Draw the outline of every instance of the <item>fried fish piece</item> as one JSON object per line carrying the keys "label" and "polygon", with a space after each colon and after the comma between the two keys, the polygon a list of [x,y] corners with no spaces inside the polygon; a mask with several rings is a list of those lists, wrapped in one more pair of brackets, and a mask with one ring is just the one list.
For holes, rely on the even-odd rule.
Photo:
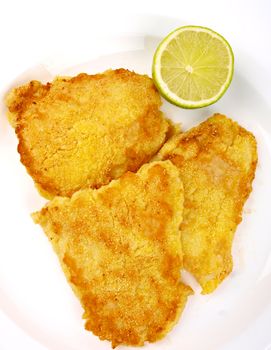
{"label": "fried fish piece", "polygon": [[102,74],[93,75],[81,74],[75,77],[58,77],[51,83],[44,85],[37,81],[32,81],[11,91],[6,98],[9,120],[15,128],[19,141],[18,149],[23,163],[34,180],[42,195],[51,199],[54,195],[70,196],[76,191],[83,188],[98,188],[119,177],[127,171],[137,171],[142,164],[148,162],[153,155],[159,150],[167,138],[167,133],[172,132],[172,126],[163,116],[160,110],[161,100],[151,78],[124,69],[108,70]]}
{"label": "fried fish piece", "polygon": [[211,293],[232,270],[232,261],[231,250],[234,234],[238,225],[242,219],[241,215],[244,204],[252,189],[252,182],[254,178],[257,161],[257,147],[255,138],[252,134],[225,116],[219,114],[215,115],[196,127],[182,134],[175,136],[163,146],[156,159],[170,159],[179,169],[184,188],[184,205],[183,222],[181,226],[181,231],[184,259],[184,267],[195,276],[202,288],[202,294]]}
{"label": "fried fish piece", "polygon": [[136,173],[128,172],[120,178],[97,190],[87,189],[76,192],[71,198],[56,197],[39,212],[33,214],[34,221],[41,225],[52,244],[68,280],[79,299],[85,311],[84,316],[86,320],[85,328],[101,338],[111,341],[113,348],[120,344],[140,346],[146,341],[153,342],[165,336],[177,321],[185,305],[188,296],[193,293],[191,288],[180,282],[180,269],[182,265],[182,251],[179,227],[182,221],[183,201],[183,189],[177,168],[169,161],[146,164]]}

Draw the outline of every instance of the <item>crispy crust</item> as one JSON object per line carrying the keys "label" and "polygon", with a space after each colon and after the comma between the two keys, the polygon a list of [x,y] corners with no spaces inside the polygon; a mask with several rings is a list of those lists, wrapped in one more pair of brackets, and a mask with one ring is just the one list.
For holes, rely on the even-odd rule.
{"label": "crispy crust", "polygon": [[6,104],[9,110],[8,116],[11,123],[15,128],[19,141],[18,149],[23,163],[34,180],[42,195],[49,197],[57,195],[70,196],[76,191],[82,188],[98,188],[117,178],[127,171],[137,171],[142,164],[148,162],[153,155],[161,148],[171,130],[168,123],[159,110],[161,103],[160,97],[152,81],[149,77],[137,74],[124,69],[108,70],[102,74],[93,75],[81,74],[73,78],[59,77],[52,82],[44,85],[37,81],[32,81],[27,84],[12,90],[6,98]]}
{"label": "crispy crust", "polygon": [[128,172],[119,179],[97,190],[83,190],[76,193],[70,198],[56,197],[38,213],[33,214],[34,221],[40,224],[53,245],[68,280],[85,310],[86,328],[101,338],[111,341],[113,347],[122,344],[140,346],[146,341],[153,342],[165,336],[177,321],[185,305],[187,298],[192,292],[191,288],[180,282],[180,269],[182,265],[182,256],[179,226],[182,220],[183,200],[183,191],[177,168],[168,161],[144,165],[137,174]]}
{"label": "crispy crust", "polygon": [[184,267],[194,275],[203,288],[202,293],[210,293],[217,287],[232,270],[232,259],[231,252],[232,242],[237,226],[242,220],[242,209],[251,191],[257,163],[257,146],[255,138],[252,134],[225,116],[216,114],[198,126],[182,134],[175,136],[163,146],[156,159],[170,159],[179,169],[181,178],[183,182],[185,199],[184,206],[184,218],[181,228],[184,257]]}

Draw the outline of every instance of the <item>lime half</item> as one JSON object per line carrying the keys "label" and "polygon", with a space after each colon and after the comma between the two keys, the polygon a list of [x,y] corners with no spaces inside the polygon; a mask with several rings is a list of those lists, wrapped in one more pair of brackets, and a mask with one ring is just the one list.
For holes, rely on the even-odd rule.
{"label": "lime half", "polygon": [[233,52],[228,42],[219,34],[208,28],[196,26],[185,26],[179,28],[172,32],[161,42],[156,51],[153,60],[152,72],[154,81],[161,94],[170,102],[184,108],[197,108],[209,105],[217,101],[226,91],[232,79],[234,67],[234,57]]}

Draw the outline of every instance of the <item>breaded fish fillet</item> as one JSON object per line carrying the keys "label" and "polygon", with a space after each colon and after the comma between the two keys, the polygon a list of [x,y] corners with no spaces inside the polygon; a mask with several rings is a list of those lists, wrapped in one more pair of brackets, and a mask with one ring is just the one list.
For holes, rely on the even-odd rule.
{"label": "breaded fish fillet", "polygon": [[169,159],[178,167],[183,184],[185,197],[184,206],[183,222],[181,226],[181,231],[184,259],[184,267],[194,275],[202,287],[202,293],[211,293],[232,270],[232,261],[231,250],[234,234],[238,225],[242,219],[241,215],[244,204],[251,191],[257,162],[257,148],[254,136],[236,123],[222,115],[216,114],[198,126],[182,134],[177,135],[167,142],[159,153],[157,159]]}
{"label": "breaded fish fillet", "polygon": [[40,224],[53,245],[68,280],[85,310],[86,328],[101,338],[111,341],[113,347],[120,344],[143,345],[145,341],[153,342],[163,337],[177,321],[192,290],[180,282],[180,269],[182,265],[182,251],[179,227],[182,221],[183,201],[183,189],[177,168],[170,161],[146,164],[136,173],[128,172],[119,179],[97,190],[88,189],[79,191],[70,198],[56,197],[38,213],[33,214],[34,221]]}
{"label": "breaded fish fillet", "polygon": [[19,141],[18,149],[22,161],[43,195],[50,198],[56,195],[70,196],[80,188],[97,188],[119,177],[127,171],[137,171],[142,164],[146,162],[161,148],[171,128],[159,110],[161,103],[160,97],[152,81],[149,77],[137,74],[124,69],[108,70],[102,74],[93,75],[81,74],[75,77],[58,77],[51,83],[44,85],[37,81],[32,81],[11,91],[6,98],[6,104],[9,110],[8,114],[12,125],[16,127],[16,131]]}

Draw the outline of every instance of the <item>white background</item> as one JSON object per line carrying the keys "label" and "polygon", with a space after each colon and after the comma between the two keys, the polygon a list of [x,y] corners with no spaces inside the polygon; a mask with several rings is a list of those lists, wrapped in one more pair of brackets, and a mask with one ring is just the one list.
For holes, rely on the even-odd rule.
{"label": "white background", "polygon": [[[201,25],[211,27],[226,37],[231,44],[234,51],[242,44],[242,50],[247,52],[249,58],[255,61],[255,67],[248,69],[248,78],[258,81],[257,77],[260,73],[256,63],[260,61],[265,74],[261,78],[270,80],[271,74],[271,2],[267,0],[216,0],[178,0],[174,1],[170,0],[132,0],[120,1],[88,0],[60,1],[56,0],[38,1],[23,0],[19,1],[1,0],[0,5],[0,33],[2,50],[1,57],[0,76],[2,82],[11,79],[11,74],[15,76],[27,67],[45,59],[50,60],[62,56],[66,63],[73,62],[79,59],[87,60],[88,55],[91,51],[91,41],[101,35],[111,35],[115,32],[125,33],[126,15],[132,15],[136,18],[137,14],[145,14],[178,17],[182,23]],[[263,91],[267,96],[271,96],[271,85],[268,91]],[[158,20],[157,26],[161,25]]]}
{"label": "white background", "polygon": [[[189,24],[208,26],[225,36],[231,44],[236,54],[240,47],[247,56],[247,60],[238,61],[237,54],[236,66],[241,65],[248,81],[253,83],[257,90],[261,92],[262,98],[268,101],[271,97],[271,1],[266,0],[256,1],[209,0],[147,1],[133,0],[119,1],[83,1],[79,0],[73,1],[6,1],[0,0],[0,35],[2,47],[0,57],[0,91],[4,88],[10,81],[27,68],[39,63],[43,63],[53,71],[63,66],[63,69],[74,64],[86,61],[93,57],[92,42],[96,42],[101,37],[120,33],[125,34],[127,21],[138,20],[138,15],[145,14],[150,16],[149,28],[147,23],[142,24],[142,32],[152,30],[155,25],[165,27],[165,35],[168,30],[167,26],[159,21],[159,16],[169,16],[180,20],[180,25]],[[43,349],[40,345],[36,344],[21,331],[13,327],[11,322],[0,312],[0,350],[17,350],[21,340],[23,345],[19,349]],[[253,330],[262,341],[248,344],[247,350],[264,350],[268,348],[267,328],[271,329],[271,312],[270,307],[262,317],[269,321],[264,322],[259,319]],[[232,350],[238,349],[238,340],[234,345],[229,344],[227,349]],[[240,344],[242,343],[242,333],[239,338]],[[156,22],[151,18],[157,18]]]}

